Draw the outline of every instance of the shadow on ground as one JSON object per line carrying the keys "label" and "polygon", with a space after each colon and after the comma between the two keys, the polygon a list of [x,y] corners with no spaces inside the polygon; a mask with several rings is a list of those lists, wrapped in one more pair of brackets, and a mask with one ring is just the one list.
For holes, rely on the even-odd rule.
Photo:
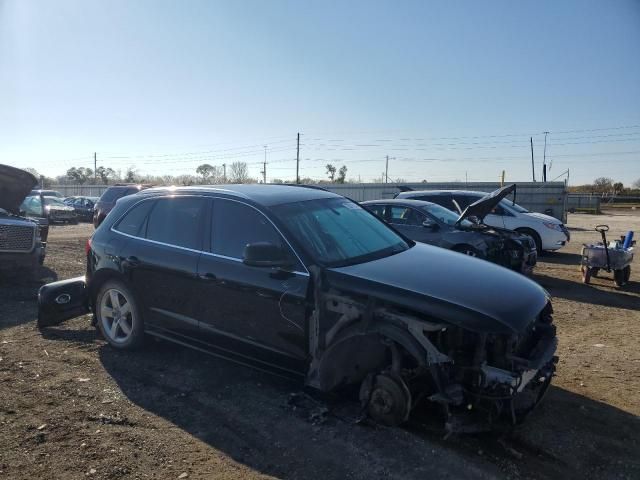
{"label": "shadow on ground", "polygon": [[570,280],[542,275],[536,273],[534,277],[539,284],[550,292],[552,296],[573,301],[637,311],[640,300],[640,282],[630,282],[620,288],[614,287],[613,275],[605,272],[600,273],[597,279],[593,277],[589,285],[576,282],[580,277],[580,272],[576,268],[576,280]]}
{"label": "shadow on ground", "polygon": [[[258,471],[282,478],[344,478],[359,470],[372,472],[372,466],[392,477],[417,478],[426,474],[472,477],[480,453],[485,474],[492,472],[499,475],[502,469],[537,478],[630,477],[640,474],[640,448],[637,441],[638,417],[610,406],[560,388],[552,387],[545,401],[526,423],[501,439],[489,434],[455,437],[446,441],[436,426],[429,424],[427,429],[414,425],[402,430],[356,425],[348,418],[337,418],[331,415],[313,418],[320,403],[296,409],[289,402],[292,392],[300,391],[300,385],[177,346],[154,341],[146,349],[133,353],[119,352],[105,345],[99,349],[100,361],[129,400],[152,414],[160,416],[219,451]],[[58,337],[82,343],[94,341],[95,335],[92,331],[81,335],[50,333],[50,338]],[[431,456],[435,451],[437,455],[425,464],[425,454]]]}
{"label": "shadow on ground", "polygon": [[41,266],[34,276],[30,277],[28,274],[7,272],[0,273],[0,304],[2,307],[2,315],[0,315],[0,329],[20,325],[33,320],[37,317],[37,295],[39,289],[43,284],[58,280],[57,273],[46,266]]}

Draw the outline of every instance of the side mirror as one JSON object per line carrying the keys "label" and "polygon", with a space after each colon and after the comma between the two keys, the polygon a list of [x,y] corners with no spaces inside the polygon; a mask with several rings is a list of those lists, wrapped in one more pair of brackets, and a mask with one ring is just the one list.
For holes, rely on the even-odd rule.
{"label": "side mirror", "polygon": [[257,242],[255,243],[249,244],[245,247],[243,257],[243,263],[249,266],[279,268],[290,266],[291,262],[286,252],[281,247],[268,242]]}
{"label": "side mirror", "polygon": [[428,219],[429,220],[425,220],[422,224],[423,227],[426,228],[433,230],[437,230],[439,227],[437,223],[435,221]]}

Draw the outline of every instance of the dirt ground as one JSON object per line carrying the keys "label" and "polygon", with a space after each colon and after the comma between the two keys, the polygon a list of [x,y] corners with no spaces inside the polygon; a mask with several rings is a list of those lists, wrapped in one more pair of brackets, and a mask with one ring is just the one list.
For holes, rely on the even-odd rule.
{"label": "dirt ground", "polygon": [[640,478],[640,269],[635,262],[630,285],[616,290],[610,277],[594,279],[592,285],[581,285],[578,268],[580,244],[599,238],[592,226],[608,222],[613,237],[633,228],[640,235],[640,212],[618,210],[608,215],[570,215],[568,223],[572,233],[571,244],[559,252],[542,257],[533,277],[553,295],[560,342],[558,374],[544,403],[522,426],[509,433],[444,437],[437,421],[421,416],[400,430],[353,424],[355,406],[347,401],[303,396],[299,385],[168,343],[153,342],[141,352],[121,353],[107,347],[85,316],[41,332],[35,328],[37,287],[43,282],[84,274],[84,243],[93,230],[90,225],[53,227],[41,283],[16,286],[10,278],[0,279],[0,478],[80,478],[257,478],[261,477],[342,479],[403,478]]}

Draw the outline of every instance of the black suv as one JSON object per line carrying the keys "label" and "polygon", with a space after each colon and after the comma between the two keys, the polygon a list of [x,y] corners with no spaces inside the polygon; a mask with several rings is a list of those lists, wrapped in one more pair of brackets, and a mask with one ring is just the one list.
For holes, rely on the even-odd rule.
{"label": "black suv", "polygon": [[117,200],[125,196],[134,194],[146,188],[150,188],[150,185],[120,184],[115,185],[107,188],[93,207],[93,222],[95,229],[99,226],[113,208]]}
{"label": "black suv", "polygon": [[[318,188],[277,185],[237,185],[221,187],[154,188],[121,199],[87,244],[87,277],[46,284],[39,293],[39,324],[42,328],[92,309],[97,327],[114,348],[123,349],[140,346],[146,333],[252,366],[304,378],[306,384],[326,392],[349,384],[359,385],[362,405],[377,422],[393,425],[406,421],[412,409],[425,399],[442,406],[449,417],[482,413],[482,423],[503,416],[516,422],[538,403],[550,383],[555,369],[557,341],[549,296],[540,286],[519,274],[481,260],[409,240],[355,202]],[[451,430],[461,423],[448,421]]]}

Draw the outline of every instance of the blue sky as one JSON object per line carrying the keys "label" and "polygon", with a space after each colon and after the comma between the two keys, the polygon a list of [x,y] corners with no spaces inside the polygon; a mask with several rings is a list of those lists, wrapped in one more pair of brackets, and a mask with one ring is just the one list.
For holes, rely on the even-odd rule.
{"label": "blue sky", "polygon": [[383,172],[386,154],[391,156],[389,177],[410,180],[496,180],[502,169],[514,181],[531,179],[529,137],[533,135],[538,174],[542,161],[543,131],[549,131],[547,152],[552,162],[550,179],[570,168],[572,183],[585,183],[602,174],[628,183],[640,177],[640,2],[635,0],[539,2],[315,1],[56,1],[0,0],[0,162],[37,170],[48,175],[62,174],[69,166],[93,166],[93,151],[98,152],[98,164],[124,170],[133,165],[141,173],[193,173],[200,163],[219,165],[239,160],[249,162],[251,174],[258,177],[267,144],[267,178],[295,178],[295,133],[302,132],[301,175],[323,179],[326,162],[348,166],[348,178],[369,181]]}

